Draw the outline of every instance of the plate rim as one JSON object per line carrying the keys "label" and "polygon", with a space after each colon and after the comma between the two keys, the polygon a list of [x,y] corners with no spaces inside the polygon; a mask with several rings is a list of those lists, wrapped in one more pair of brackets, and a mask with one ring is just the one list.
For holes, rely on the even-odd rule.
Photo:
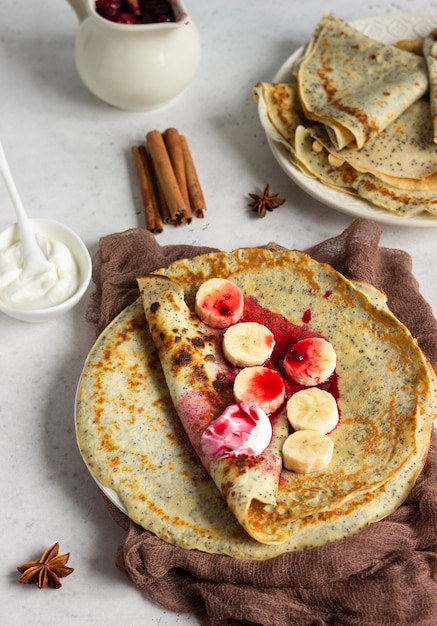
{"label": "plate rim", "polygon": [[[374,206],[365,200],[354,196],[348,193],[333,189],[319,181],[306,175],[293,165],[288,155],[286,148],[266,134],[267,143],[277,163],[288,177],[303,191],[323,205],[342,213],[358,218],[371,219],[382,224],[394,226],[422,228],[437,227],[437,217],[423,212],[422,216],[406,217],[399,216],[385,209]],[[353,20],[348,23],[361,31],[369,25],[383,25],[408,19],[410,28],[413,29],[415,24],[426,20],[433,21],[437,28],[437,15],[397,13],[369,17]],[[272,82],[284,82],[286,72],[290,70],[295,61],[301,56],[308,42],[295,50],[280,66],[273,77]]]}

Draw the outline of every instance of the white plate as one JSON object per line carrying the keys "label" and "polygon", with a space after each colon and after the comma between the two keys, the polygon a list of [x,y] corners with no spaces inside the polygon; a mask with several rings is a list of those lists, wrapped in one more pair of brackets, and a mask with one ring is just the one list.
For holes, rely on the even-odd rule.
{"label": "white plate", "polygon": [[[129,517],[129,513],[123,503],[116,491],[100,482],[98,478],[94,474],[89,465],[85,461],[85,464],[91,476],[99,488],[104,494],[108,499],[113,504],[124,514]],[[74,424],[75,428],[76,438],[77,440],[77,422],[78,396],[82,379],[83,377],[84,369],[80,376],[78,384],[76,390],[74,406]]]}
{"label": "white plate", "polygon": [[[386,210],[373,206],[366,201],[342,192],[330,188],[317,180],[305,175],[293,165],[289,158],[289,154],[285,147],[267,137],[268,144],[274,156],[281,167],[290,178],[302,189],[317,200],[328,206],[341,212],[357,217],[367,218],[381,223],[409,227],[437,227],[437,217],[424,213],[411,218],[398,216]],[[384,43],[392,44],[401,39],[419,39],[427,35],[432,29],[437,27],[437,16],[430,16],[405,14],[367,18],[350,22],[355,28],[366,35]],[[294,62],[302,55],[305,47],[301,47],[293,53],[281,67],[273,78],[273,82],[287,82]]]}

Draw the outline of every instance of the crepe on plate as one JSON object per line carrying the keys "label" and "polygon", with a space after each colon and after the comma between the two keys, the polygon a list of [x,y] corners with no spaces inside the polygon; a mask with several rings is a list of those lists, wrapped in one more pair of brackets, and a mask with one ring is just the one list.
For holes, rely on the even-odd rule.
{"label": "crepe on plate", "polygon": [[386,128],[359,150],[347,147],[339,151],[332,145],[325,126],[306,119],[300,103],[296,84],[291,76],[290,83],[258,83],[253,90],[258,106],[259,117],[267,136],[284,147],[293,165],[307,175],[317,179],[332,188],[366,199],[371,203],[403,217],[411,217],[425,211],[437,216],[437,146],[433,141],[433,126],[428,102],[423,99],[417,101]]}
{"label": "crepe on plate", "polygon": [[[207,278],[217,276],[231,278],[248,295],[258,298],[259,304],[300,326],[305,311],[312,310],[308,329],[326,337],[334,344],[338,361],[340,424],[332,436],[335,440],[334,457],[328,471],[303,476],[281,469],[275,503],[264,504],[250,493],[236,519],[200,461],[181,426],[171,396],[180,381],[161,369],[159,357],[146,323],[141,300],[130,306],[103,332],[89,356],[79,386],[77,408],[77,438],[83,458],[98,481],[118,494],[122,506],[133,520],[165,540],[178,546],[231,555],[236,558],[266,559],[290,550],[317,546],[357,532],[395,510],[407,496],[425,460],[434,414],[435,374],[407,329],[381,304],[382,295],[370,289],[371,299],[377,294],[376,305],[369,297],[369,289],[348,281],[328,265],[319,264],[301,252],[245,249],[229,253],[216,253],[174,263],[157,274],[182,287],[184,302],[178,313],[190,319],[197,287]],[[214,340],[210,339],[209,349],[220,366]],[[157,295],[156,286],[162,282],[152,277],[153,300]],[[139,283],[147,291],[147,279]],[[265,543],[269,533],[274,543]]]}
{"label": "crepe on plate", "polygon": [[334,189],[357,196],[402,217],[411,217],[423,211],[437,215],[437,146],[434,141],[433,116],[435,98],[429,97],[428,84],[435,85],[435,68],[432,64],[430,43],[423,49],[429,51],[426,58],[371,39],[328,12],[321,20],[307,49],[290,71],[289,79],[285,84],[259,82],[254,89],[260,120],[268,137],[282,145],[292,164],[305,174]]}
{"label": "crepe on plate", "polygon": [[427,64],[423,58],[387,44],[381,43],[365,35],[330,12],[326,12],[316,27],[314,34],[296,68],[297,81],[300,101],[307,118],[325,124],[333,145],[338,149],[348,146],[360,149],[371,139],[385,128],[414,102],[426,93],[428,88]]}

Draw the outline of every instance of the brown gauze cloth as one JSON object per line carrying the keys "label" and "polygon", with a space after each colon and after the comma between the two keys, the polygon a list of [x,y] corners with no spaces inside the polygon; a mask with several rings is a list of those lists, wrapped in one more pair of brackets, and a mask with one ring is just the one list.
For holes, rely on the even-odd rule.
{"label": "brown gauze cloth", "polygon": [[[117,556],[117,565],[149,598],[171,611],[195,614],[199,623],[208,626],[231,626],[260,624],[266,626],[372,625],[413,626],[437,626],[437,431],[433,429],[432,441],[425,466],[406,502],[394,513],[357,534],[314,549],[287,553],[265,561],[238,560],[227,556],[183,549],[169,544],[132,522],[105,498],[106,503],[114,521],[128,532]],[[404,251],[380,247],[381,228],[373,222],[357,219],[339,236],[327,240],[306,251],[316,260],[328,263],[348,278],[362,279],[383,290],[387,295],[390,309],[410,330],[425,353],[437,364],[437,324],[430,307],[421,295],[412,271],[411,259]],[[150,233],[141,228],[103,237],[93,260],[96,290],[89,312],[89,319],[97,324],[98,333],[126,306],[139,296],[135,277],[168,265],[178,259],[206,253],[212,249],[183,245],[160,245]],[[146,616],[138,615],[138,623],[146,623]],[[265,248],[282,249],[274,244],[266,244]]]}

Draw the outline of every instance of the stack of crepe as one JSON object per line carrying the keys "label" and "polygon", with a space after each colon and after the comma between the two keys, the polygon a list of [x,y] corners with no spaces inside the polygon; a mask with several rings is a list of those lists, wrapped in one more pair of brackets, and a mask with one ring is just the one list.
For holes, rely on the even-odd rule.
{"label": "stack of crepe", "polygon": [[287,83],[258,83],[254,89],[261,121],[268,136],[286,147],[293,165],[307,175],[334,189],[357,196],[376,206],[404,217],[411,217],[423,212],[437,216],[437,133],[434,127],[437,110],[437,54],[434,30],[424,39],[421,55],[387,44],[381,43],[363,34],[331,13],[326,13],[317,26],[302,56],[295,64]]}

